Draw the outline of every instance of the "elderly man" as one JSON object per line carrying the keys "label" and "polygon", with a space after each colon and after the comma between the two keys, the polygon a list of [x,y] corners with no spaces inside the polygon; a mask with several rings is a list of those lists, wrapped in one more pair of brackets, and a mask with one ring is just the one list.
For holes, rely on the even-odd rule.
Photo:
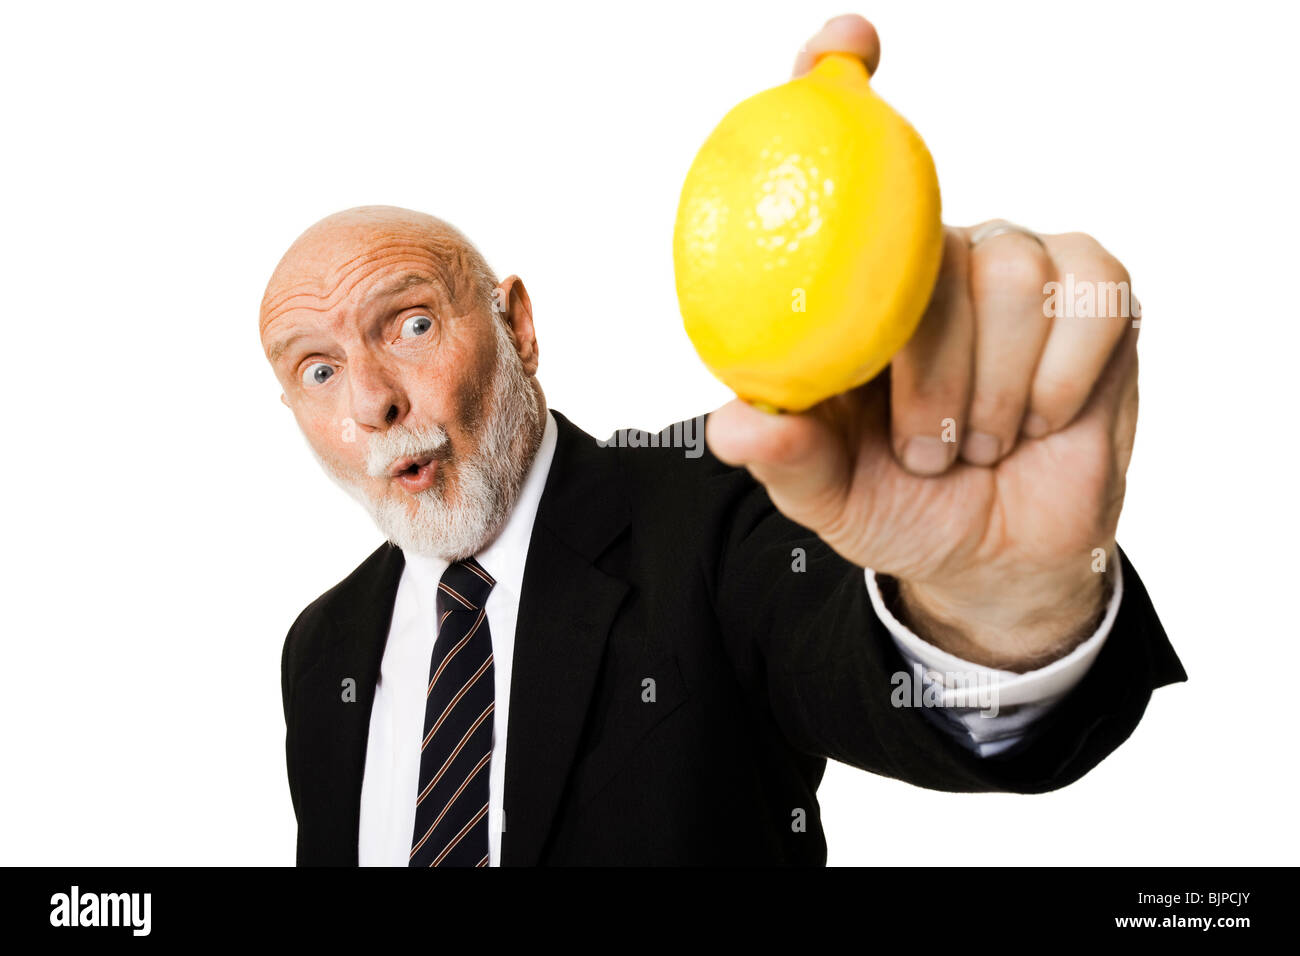
{"label": "elderly man", "polygon": [[[286,636],[282,665],[287,761],[301,864],[435,865],[825,862],[816,791],[828,757],[922,786],[953,791],[1042,792],[1072,783],[1132,733],[1155,687],[1187,678],[1133,569],[1114,541],[1136,421],[1136,325],[1128,316],[1059,322],[1044,314],[1044,289],[1055,280],[1128,283],[1121,265],[1083,234],[1040,236],[1002,222],[949,230],[940,282],[917,334],[878,380],[799,415],[771,416],[734,401],[703,418],[708,450],[675,448],[700,420],[600,443],[545,403],[530,297],[517,275],[499,281],[466,237],[435,217],[391,207],[356,207],[320,220],[291,245],[270,279],[259,316],[262,342],[290,408],[324,470],[369,511],[387,540],[350,575],[304,610]],[[859,17],[833,19],[798,55],[796,74],[833,49],[878,62],[876,32]]]}

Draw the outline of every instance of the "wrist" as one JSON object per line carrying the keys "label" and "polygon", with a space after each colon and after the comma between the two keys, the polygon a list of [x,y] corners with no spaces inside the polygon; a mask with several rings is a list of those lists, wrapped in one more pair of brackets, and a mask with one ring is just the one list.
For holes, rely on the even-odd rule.
{"label": "wrist", "polygon": [[1094,633],[1105,615],[1111,595],[1111,579],[1108,573],[1088,571],[1085,575],[1060,576],[1053,580],[1039,575],[1013,587],[980,589],[975,595],[937,587],[925,582],[900,581],[880,576],[882,596],[893,614],[917,635],[949,653],[976,664],[1019,673],[1037,669],[1067,654]]}

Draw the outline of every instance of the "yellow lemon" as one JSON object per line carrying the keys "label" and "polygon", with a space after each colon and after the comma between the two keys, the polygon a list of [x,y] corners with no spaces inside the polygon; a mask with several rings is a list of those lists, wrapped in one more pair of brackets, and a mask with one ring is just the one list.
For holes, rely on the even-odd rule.
{"label": "yellow lemon", "polygon": [[769,411],[798,411],[865,382],[880,372],[914,332],[933,290],[944,246],[939,191],[933,160],[918,133],[871,89],[863,61],[845,54],[827,54],[808,74],[745,100],[728,113],[702,146],[688,173],[678,207],[674,239],[676,288],[686,331],[707,367],[742,398]]}

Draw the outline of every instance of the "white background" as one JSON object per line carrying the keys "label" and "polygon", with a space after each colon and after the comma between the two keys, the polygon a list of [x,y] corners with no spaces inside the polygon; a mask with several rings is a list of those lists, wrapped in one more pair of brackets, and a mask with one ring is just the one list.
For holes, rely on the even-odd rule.
{"label": "white background", "polygon": [[[11,5],[0,38],[4,405],[3,692],[0,696],[0,862],[54,864],[292,864],[295,826],[285,778],[278,655],[297,611],[355,567],[382,539],[362,511],[319,472],[286,408],[257,340],[257,307],[271,268],[303,227],[334,210],[368,202],[409,206],[450,219],[478,243],[498,275],[520,274],[531,293],[541,350],[541,379],[550,403],[598,438],[623,425],[653,428],[718,407],[729,394],[704,371],[679,325],[670,242],[678,192],[695,149],[731,105],[787,78],[797,48],[831,15],[852,10],[836,3],[694,2],[674,5],[448,3]],[[1143,307],[1141,420],[1119,540],[1136,564],[1191,679],[1158,691],[1133,738],[1077,784],[1047,795],[953,795],[922,790],[832,763],[820,792],[832,863],[1220,864],[1296,862],[1296,513],[1295,16],[1284,5],[903,3],[863,7],[884,41],[876,88],[923,133],[937,161],[949,223],[1004,217],[1047,231],[1091,231],[1128,265]]]}

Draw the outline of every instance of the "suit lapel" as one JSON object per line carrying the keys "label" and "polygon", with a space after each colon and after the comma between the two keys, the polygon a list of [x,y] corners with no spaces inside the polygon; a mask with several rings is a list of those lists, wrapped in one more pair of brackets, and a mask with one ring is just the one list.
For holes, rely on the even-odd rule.
{"label": "suit lapel", "polygon": [[504,800],[505,826],[502,841],[502,865],[535,866],[540,860],[575,754],[609,630],[629,585],[595,567],[594,562],[631,520],[613,454],[601,454],[596,441],[552,408],[558,432],[555,452],[539,506],[525,567],[517,621],[511,686]]}
{"label": "suit lapel", "polygon": [[[597,569],[593,563],[631,520],[613,454],[602,454],[594,439],[552,408],[557,425],[557,443],[535,521],[523,578],[512,668],[504,802],[503,864],[534,865],[539,861],[573,761],[609,629],[629,585]],[[356,865],[362,783],[373,699],[405,558],[399,548],[385,542],[337,589],[329,606],[332,629],[315,660],[298,676],[295,695],[305,733],[297,745],[297,773],[308,810],[300,822],[299,864]],[[343,701],[343,680],[355,678],[355,703]]]}
{"label": "suit lapel", "polygon": [[[301,822],[298,863],[310,865],[357,865],[361,791],[371,709],[404,558],[400,549],[386,541],[339,587],[330,606],[330,622],[333,628],[315,661],[299,676],[294,696],[303,709],[301,726],[312,729],[299,743],[298,769],[303,793],[312,795],[304,804],[311,811]],[[354,679],[355,701],[345,700],[344,680]]]}

